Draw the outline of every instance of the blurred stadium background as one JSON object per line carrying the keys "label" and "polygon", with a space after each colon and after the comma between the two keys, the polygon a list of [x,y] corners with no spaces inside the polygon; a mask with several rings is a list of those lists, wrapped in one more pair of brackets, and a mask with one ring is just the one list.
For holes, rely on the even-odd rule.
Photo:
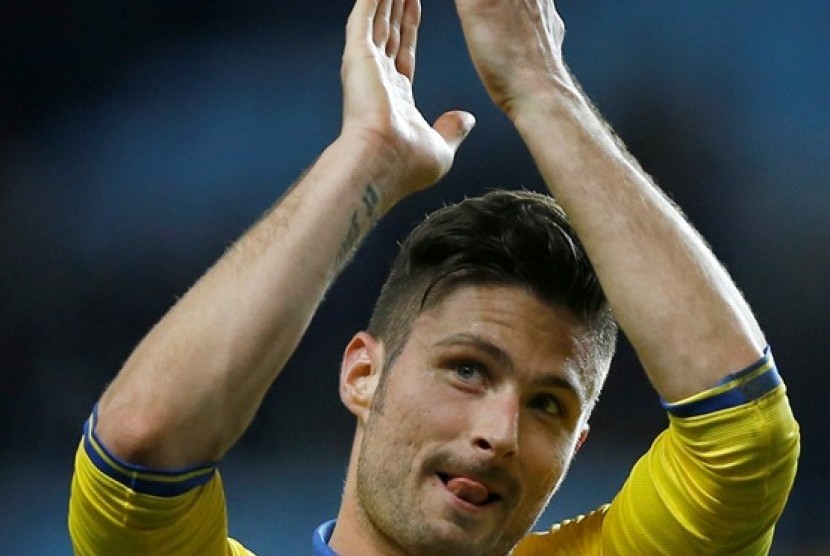
{"label": "blurred stadium background", "polygon": [[[104,1],[4,0],[0,5],[0,433],[2,554],[70,554],[64,520],[73,452],[91,405],[143,334],[225,248],[272,203],[338,132],[340,111],[339,65],[348,0],[258,0]],[[830,5],[818,0],[795,2],[562,2],[560,7],[569,29],[565,56],[586,90],[631,149],[705,235],[743,289],[769,336],[803,430],[803,457],[794,493],[779,527],[773,555],[830,555],[830,482],[826,479],[830,430],[822,400],[830,385],[822,350],[828,343],[826,283],[830,274],[830,103],[830,36],[826,29]],[[428,119],[456,106],[471,110],[480,120],[451,173],[438,187],[404,203],[377,228],[324,303],[295,358],[270,393],[254,425],[222,467],[228,490],[231,533],[261,555],[307,553],[312,528],[335,514],[353,426],[336,397],[339,355],[351,333],[364,325],[397,242],[430,209],[492,187],[542,187],[525,150],[505,118],[490,105],[468,60],[450,1],[425,3],[415,95]],[[595,508],[612,497],[633,462],[666,421],[629,348],[623,344],[593,423],[592,437],[539,526]]]}

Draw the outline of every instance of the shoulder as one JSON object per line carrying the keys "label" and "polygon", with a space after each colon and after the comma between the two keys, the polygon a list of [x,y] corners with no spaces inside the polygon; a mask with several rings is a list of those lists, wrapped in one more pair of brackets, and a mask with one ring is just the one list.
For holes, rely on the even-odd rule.
{"label": "shoulder", "polygon": [[599,556],[601,553],[602,528],[609,505],[605,505],[589,514],[566,520],[553,526],[547,531],[532,533],[520,541],[514,552],[514,556],[549,556],[554,553],[558,556]]}
{"label": "shoulder", "polygon": [[164,553],[163,547],[178,546],[176,555],[191,554],[205,556],[247,556],[251,554],[234,541],[228,540],[224,495],[220,477],[214,469],[176,472],[139,469],[115,460],[97,440],[88,425],[86,433],[77,450],[70,497],[68,526],[75,553],[80,555],[109,554],[131,555]]}

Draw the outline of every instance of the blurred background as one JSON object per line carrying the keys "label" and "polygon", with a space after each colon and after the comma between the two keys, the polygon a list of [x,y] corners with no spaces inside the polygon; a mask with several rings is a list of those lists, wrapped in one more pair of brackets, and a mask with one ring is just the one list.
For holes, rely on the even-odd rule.
{"label": "blurred background", "polygon": [[[5,554],[70,554],[65,518],[72,459],[83,422],[100,393],[142,336],[217,257],[280,195],[338,133],[340,113],[339,67],[344,23],[352,2],[324,0],[181,0],[173,3],[150,0],[1,0],[0,5],[0,459],[0,511]],[[830,380],[824,366],[829,302],[824,291],[830,271],[830,192],[830,57],[829,4],[818,0],[739,2],[562,1],[560,8],[568,27],[566,58],[585,89],[630,148],[711,243],[752,304],[772,344],[803,431],[803,454],[794,493],[780,524],[773,555],[830,555],[830,483],[827,478],[830,425],[820,407]],[[438,187],[406,201],[379,225],[323,304],[297,354],[269,394],[253,426],[222,466],[228,491],[231,533],[261,555],[307,553],[313,527],[335,515],[354,424],[335,391],[340,355],[352,333],[364,326],[397,243],[427,211],[493,187],[543,187],[528,155],[507,120],[491,106],[469,63],[451,2],[425,2],[415,96],[428,120],[451,108],[468,108],[480,123],[460,152],[454,170]],[[630,349],[623,343],[594,420],[591,438],[539,526],[590,510],[609,499],[666,420]]]}

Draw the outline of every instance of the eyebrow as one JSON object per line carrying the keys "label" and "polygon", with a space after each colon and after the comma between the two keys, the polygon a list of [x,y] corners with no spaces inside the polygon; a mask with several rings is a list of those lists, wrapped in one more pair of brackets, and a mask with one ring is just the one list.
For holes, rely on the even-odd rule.
{"label": "eyebrow", "polygon": [[[515,374],[516,368],[514,361],[506,351],[490,341],[478,335],[469,333],[456,333],[436,342],[436,346],[446,347],[451,346],[459,346],[472,347],[482,351],[495,360],[511,374]],[[533,384],[537,386],[568,390],[582,404],[586,403],[581,389],[577,388],[571,380],[556,373],[546,373],[542,376],[534,379]]]}

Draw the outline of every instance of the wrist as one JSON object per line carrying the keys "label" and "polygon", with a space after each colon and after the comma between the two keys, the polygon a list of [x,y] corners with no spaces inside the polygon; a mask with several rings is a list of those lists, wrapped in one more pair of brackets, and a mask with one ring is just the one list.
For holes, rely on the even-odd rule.
{"label": "wrist", "polygon": [[400,156],[391,145],[380,137],[372,134],[344,130],[327,149],[346,165],[351,166],[362,186],[372,185],[380,197],[378,209],[380,216],[387,212],[406,196],[401,185],[405,177],[405,172],[401,169]]}
{"label": "wrist", "polygon": [[572,120],[585,121],[586,116],[592,116],[594,112],[579,86],[568,74],[561,77],[557,76],[549,76],[542,83],[538,83],[525,94],[517,97],[506,112],[518,131],[523,134],[538,128],[549,128],[552,123],[565,120]]}

